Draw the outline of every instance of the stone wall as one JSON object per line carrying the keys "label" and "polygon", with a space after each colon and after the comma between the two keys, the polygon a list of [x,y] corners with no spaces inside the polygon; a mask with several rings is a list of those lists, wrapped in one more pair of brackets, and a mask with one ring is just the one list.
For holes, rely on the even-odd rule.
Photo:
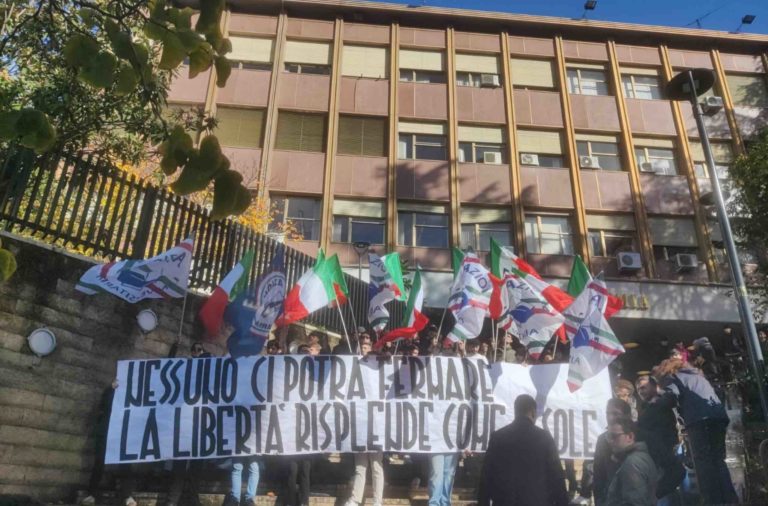
{"label": "stone wall", "polygon": [[[166,357],[179,332],[182,300],[152,301],[130,304],[110,295],[87,296],[73,289],[82,272],[94,264],[92,260],[41,244],[4,235],[2,244],[16,253],[19,266],[17,273],[7,282],[0,285],[0,494],[24,494],[45,500],[71,499],[76,490],[86,488],[94,456],[93,430],[101,394],[114,378],[117,359]],[[58,346],[50,356],[39,358],[32,354],[25,339],[31,331],[43,325],[55,333]],[[189,295],[187,303],[180,354],[187,354],[192,340],[200,338],[201,327],[194,322],[203,297]],[[151,308],[159,316],[159,328],[144,336],[136,324],[135,315],[143,308]],[[210,343],[205,346],[216,355],[223,351],[220,346]]]}

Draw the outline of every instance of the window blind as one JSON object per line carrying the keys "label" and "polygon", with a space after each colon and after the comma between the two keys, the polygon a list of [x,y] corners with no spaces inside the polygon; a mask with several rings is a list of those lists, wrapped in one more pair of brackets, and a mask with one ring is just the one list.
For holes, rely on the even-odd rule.
{"label": "window blind", "polygon": [[324,65],[331,65],[331,47],[330,43],[324,42],[311,42],[307,41],[287,40],[285,50],[285,62]]}
{"label": "window blind", "polygon": [[558,155],[562,155],[562,141],[560,132],[524,130],[518,130],[517,134],[518,152],[525,153],[547,154]]}
{"label": "window blind", "polygon": [[634,138],[633,141],[634,146],[641,147],[649,147],[669,149],[674,149],[675,147],[674,141],[671,139],[640,138],[639,138]]}
{"label": "window blind", "polygon": [[697,242],[694,221],[688,218],[666,218],[650,217],[649,224],[653,245],[664,246],[697,247]]}
{"label": "window blind", "polygon": [[226,55],[228,59],[236,61],[271,62],[274,49],[274,39],[237,36],[230,36],[229,39],[232,45],[232,51]]}
{"label": "window blind", "polygon": [[443,71],[445,68],[445,60],[443,52],[414,50],[408,49],[400,49],[399,54],[399,68],[404,69]]}
{"label": "window blind", "polygon": [[264,121],[264,111],[260,109],[249,109],[226,107],[218,106],[216,113],[217,125],[216,134],[222,146],[250,148],[260,148],[262,145],[262,136]]}
{"label": "window blind", "polygon": [[731,75],[725,75],[734,105],[738,106],[757,107],[768,107],[768,86],[764,75],[753,75],[733,74]]}
{"label": "window blind", "polygon": [[386,218],[386,206],[384,202],[376,202],[338,199],[334,199],[333,204],[333,215],[362,217],[373,218]]}
{"label": "window blind", "polygon": [[513,86],[525,86],[551,88],[555,88],[553,65],[551,61],[543,60],[532,60],[513,58],[511,60],[511,74]]}
{"label": "window blind", "polygon": [[499,63],[498,57],[494,55],[488,55],[470,54],[456,53],[456,71],[496,74],[500,74]]}
{"label": "window blind", "polygon": [[340,154],[370,156],[386,156],[386,120],[382,118],[371,118],[348,116],[339,116],[338,153]]}
{"label": "window blind", "polygon": [[[733,160],[733,152],[730,143],[711,143],[712,152],[716,163],[725,164],[730,164]],[[704,153],[702,144],[697,141],[690,141],[691,154],[694,162],[705,162],[706,158]]]}
{"label": "window blind", "polygon": [[616,215],[588,214],[586,220],[587,228],[592,230],[610,230],[633,231],[636,229],[635,218],[631,215]]}
{"label": "window blind", "polygon": [[278,116],[278,120],[276,136],[276,149],[285,150],[320,152],[324,151],[325,125],[325,118],[320,115],[285,112],[281,111]]}
{"label": "window blind", "polygon": [[585,134],[576,133],[575,138],[576,141],[603,142],[601,143],[618,143],[618,136],[605,135]]}
{"label": "window blind", "polygon": [[466,224],[491,223],[511,223],[511,213],[509,209],[490,208],[470,207],[461,207],[460,214],[461,223]]}
{"label": "window blind", "polygon": [[342,59],[342,75],[355,77],[380,78],[386,78],[388,65],[387,49],[382,47],[344,45]]}
{"label": "window blind", "polygon": [[504,144],[504,132],[502,128],[459,125],[458,130],[458,138],[460,142],[473,142],[497,144]]}
{"label": "window blind", "polygon": [[447,135],[447,130],[445,123],[428,123],[406,122],[402,121],[398,123],[398,131],[401,133],[428,134],[433,135]]}
{"label": "window blind", "polygon": [[658,69],[653,68],[641,67],[621,67],[620,72],[623,75],[639,75],[659,77],[659,73]]}
{"label": "window blind", "polygon": [[434,205],[417,203],[403,202],[398,202],[397,207],[398,212],[410,212],[425,213],[440,214],[442,215],[447,214],[447,209],[445,205]]}

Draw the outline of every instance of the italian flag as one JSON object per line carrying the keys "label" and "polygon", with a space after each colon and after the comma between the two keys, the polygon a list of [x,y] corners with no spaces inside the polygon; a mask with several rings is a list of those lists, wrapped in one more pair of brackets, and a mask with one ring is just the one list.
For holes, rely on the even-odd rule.
{"label": "italian flag", "polygon": [[239,294],[245,290],[248,282],[248,276],[253,262],[254,252],[250,249],[244,255],[235,267],[224,277],[208,299],[201,308],[198,315],[200,320],[204,327],[208,338],[216,337],[219,333],[223,320],[225,310],[230,301],[233,301]]}
{"label": "italian flag", "polygon": [[320,250],[315,265],[303,274],[286,296],[283,313],[275,323],[279,326],[284,326],[303,319],[313,312],[328,306],[335,302],[342,303],[346,302],[348,292],[345,280],[336,255],[330,258],[326,259],[322,250]]}
{"label": "italian flag", "polygon": [[402,327],[391,331],[380,338],[374,345],[374,349],[379,349],[388,342],[392,342],[402,338],[415,338],[418,333],[426,326],[429,320],[421,311],[424,299],[424,292],[422,284],[420,271],[418,268],[415,272],[407,302],[406,308],[406,312]]}
{"label": "italian flag", "polygon": [[[574,305],[582,305],[587,303],[588,301],[581,303],[578,298],[593,280],[592,276],[580,256],[576,256],[573,263],[572,270],[567,289],[567,292],[575,298]],[[609,294],[603,285],[606,297],[606,303],[603,312],[605,319],[608,319],[622,308],[623,304],[621,299]],[[565,326],[565,328],[568,338],[573,338],[577,331],[577,327],[568,320],[568,315],[566,315],[567,320]],[[569,313],[582,311],[586,311],[586,307],[572,307]]]}

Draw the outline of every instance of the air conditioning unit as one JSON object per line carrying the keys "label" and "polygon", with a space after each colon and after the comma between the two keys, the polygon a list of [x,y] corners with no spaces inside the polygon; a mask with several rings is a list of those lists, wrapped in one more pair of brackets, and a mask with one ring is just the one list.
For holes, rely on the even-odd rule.
{"label": "air conditioning unit", "polygon": [[669,160],[663,159],[658,159],[650,161],[653,168],[654,172],[666,172],[670,170],[671,166]]}
{"label": "air conditioning unit", "polygon": [[581,168],[593,168],[595,169],[600,168],[599,159],[598,157],[590,156],[579,156],[579,164]]}
{"label": "air conditioning unit", "polygon": [[624,273],[631,273],[636,272],[642,269],[642,265],[641,254],[634,252],[620,252],[617,256],[618,271]]}
{"label": "air conditioning unit", "polygon": [[700,104],[705,115],[713,115],[722,110],[724,106],[724,102],[722,98],[718,96],[707,96],[702,100]]}
{"label": "air conditioning unit", "polygon": [[652,162],[642,162],[640,165],[640,171],[642,172],[651,173],[655,173],[656,171]]}
{"label": "air conditioning unit", "polygon": [[465,156],[464,150],[460,149],[459,148],[457,155],[458,153],[458,162],[462,163],[466,161]]}
{"label": "air conditioning unit", "polygon": [[494,87],[492,88],[500,87],[500,83],[499,76],[495,74],[481,74],[481,78],[480,81],[481,87]]}
{"label": "air conditioning unit", "polygon": [[539,158],[537,154],[525,153],[520,153],[521,165],[525,165],[538,166],[539,164]]}
{"label": "air conditioning unit", "polygon": [[674,258],[676,272],[687,272],[696,269],[698,266],[698,260],[697,255],[693,254],[676,254]]}
{"label": "air conditioning unit", "polygon": [[483,162],[486,164],[502,164],[502,156],[500,152],[483,152]]}

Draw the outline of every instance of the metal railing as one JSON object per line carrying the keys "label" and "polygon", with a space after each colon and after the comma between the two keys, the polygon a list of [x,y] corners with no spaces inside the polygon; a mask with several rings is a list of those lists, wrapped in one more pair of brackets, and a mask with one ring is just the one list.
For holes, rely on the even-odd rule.
{"label": "metal railing", "polygon": [[[195,231],[194,254],[190,277],[190,288],[212,290],[247,250],[254,250],[254,261],[248,277],[251,282],[270,264],[280,242],[230,219],[213,222],[208,209],[161,187],[155,186],[90,154],[63,152],[40,155],[25,149],[12,149],[0,152],[0,225],[8,232],[28,236],[102,260],[149,258],[171,248]],[[366,326],[368,284],[346,274],[350,302],[342,307],[345,322],[350,333],[354,324]],[[315,259],[286,245],[284,257],[288,286],[292,286],[305,271],[314,265]],[[338,333],[343,333],[338,309],[325,308],[308,316],[307,322]],[[400,322],[403,310],[403,303],[391,303],[392,322]]]}

